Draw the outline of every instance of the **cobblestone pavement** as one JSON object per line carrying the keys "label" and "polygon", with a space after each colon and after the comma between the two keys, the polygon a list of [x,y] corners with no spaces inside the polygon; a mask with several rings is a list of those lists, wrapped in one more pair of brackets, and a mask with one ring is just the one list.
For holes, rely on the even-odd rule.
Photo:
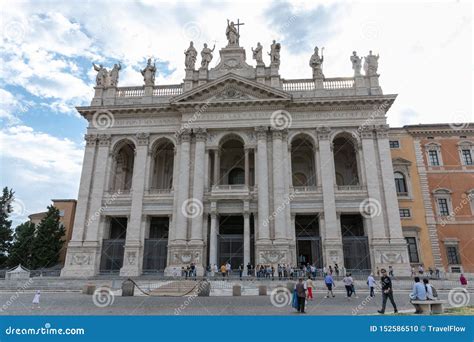
{"label": "cobblestone pavement", "polygon": [[[31,292],[18,294],[14,292],[1,292],[0,297],[0,315],[292,315],[296,314],[294,309],[289,305],[278,307],[272,304],[272,297],[277,305],[283,305],[287,299],[282,296],[280,302],[275,296],[207,297],[156,297],[142,296],[128,297],[114,296],[112,305],[104,307],[97,307],[93,301],[93,296],[75,292],[43,292],[41,296],[41,308],[32,310],[30,304],[35,293]],[[358,291],[358,298],[347,299],[339,288],[335,298],[324,298],[325,293],[316,290],[315,299],[307,303],[307,315],[367,315],[376,314],[381,305],[381,295],[377,294],[374,298],[367,297],[368,293],[364,291]],[[408,300],[408,291],[401,291],[395,294],[395,300],[400,311],[408,310],[413,311],[413,307]],[[448,291],[439,291],[440,299],[448,300]],[[470,305],[474,305],[474,294],[470,293],[466,298]],[[389,302],[387,308],[387,313],[391,313],[393,310]]]}

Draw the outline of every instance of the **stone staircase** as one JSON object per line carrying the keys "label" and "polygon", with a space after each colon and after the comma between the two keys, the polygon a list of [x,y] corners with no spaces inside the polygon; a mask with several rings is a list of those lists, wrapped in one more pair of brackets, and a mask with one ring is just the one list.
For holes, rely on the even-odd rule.
{"label": "stone staircase", "polygon": [[150,296],[164,296],[175,297],[189,295],[196,295],[196,292],[199,282],[190,280],[183,280],[179,281],[173,281],[167,282],[156,288],[151,288],[149,292]]}

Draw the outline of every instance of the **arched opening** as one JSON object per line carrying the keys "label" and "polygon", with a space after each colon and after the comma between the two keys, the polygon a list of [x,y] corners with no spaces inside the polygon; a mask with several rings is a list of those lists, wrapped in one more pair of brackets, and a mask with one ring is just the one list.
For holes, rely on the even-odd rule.
{"label": "arched opening", "polygon": [[316,186],[316,177],[314,157],[315,154],[314,147],[309,138],[302,136],[294,138],[291,144],[291,165],[293,186],[299,187],[300,186]]}
{"label": "arched opening", "polygon": [[172,187],[173,176],[174,160],[174,145],[168,140],[160,140],[156,145],[153,152],[152,167],[152,172],[151,189],[170,190]]}
{"label": "arched opening", "polygon": [[221,145],[220,152],[220,184],[224,184],[241,185],[245,184],[245,171],[244,173],[245,164],[244,145],[242,141],[237,138],[232,137]]}
{"label": "arched opening", "polygon": [[333,149],[336,178],[336,182],[338,186],[360,185],[359,184],[358,163],[357,158],[357,151],[354,147],[354,143],[350,138],[343,136],[338,136],[333,141]]}
{"label": "arched opening", "polygon": [[112,178],[112,184],[111,188],[115,191],[128,191],[131,189],[135,154],[134,151],[134,145],[129,141],[125,141],[122,145],[114,155],[113,171]]}
{"label": "arched opening", "polygon": [[408,194],[408,191],[405,177],[403,173],[399,172],[395,172],[394,174],[396,190],[397,191],[397,195],[401,195],[404,196]]}

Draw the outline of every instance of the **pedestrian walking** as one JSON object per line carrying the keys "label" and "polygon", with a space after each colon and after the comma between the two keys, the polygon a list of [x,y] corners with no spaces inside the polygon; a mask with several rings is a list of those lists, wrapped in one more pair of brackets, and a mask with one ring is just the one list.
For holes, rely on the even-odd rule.
{"label": "pedestrian walking", "polygon": [[440,276],[440,271],[437,267],[435,270],[436,279],[437,277],[439,280]]}
{"label": "pedestrian walking", "polygon": [[389,275],[390,277],[394,277],[393,267],[390,265],[389,266]]}
{"label": "pedestrian walking", "polygon": [[305,283],[303,282],[303,278],[299,278],[299,280],[295,287],[298,299],[298,312],[303,313],[305,313],[306,289],[307,291]]}
{"label": "pedestrian walking", "polygon": [[334,270],[336,274],[336,276],[339,276],[339,271],[340,273],[339,267],[337,263],[335,263]]}
{"label": "pedestrian walking", "polygon": [[382,309],[377,311],[381,314],[385,313],[387,299],[389,299],[394,309],[394,313],[398,312],[396,304],[393,298],[393,291],[391,278],[388,276],[386,271],[383,267],[380,271],[382,275],[381,279],[382,293]]}
{"label": "pedestrian walking", "polygon": [[226,267],[226,273],[227,277],[229,277],[231,273],[232,269],[231,270],[231,265],[228,261],[225,267]]}
{"label": "pedestrian walking", "polygon": [[226,265],[224,264],[223,263],[220,269],[221,273],[223,278],[225,278],[226,274]]}
{"label": "pedestrian walking", "polygon": [[[420,278],[419,277],[415,277],[414,279],[414,283],[412,291],[409,296],[410,298],[410,302],[417,300],[425,301],[427,299],[425,286],[420,282]],[[415,304],[411,303],[415,306],[415,314],[419,314],[423,313],[423,312],[420,305],[419,304]]]}
{"label": "pedestrian walking", "polygon": [[308,276],[308,278],[306,282],[306,285],[308,293],[308,300],[313,300],[313,291],[314,285],[311,276]]}
{"label": "pedestrian walking", "polygon": [[424,274],[424,270],[423,265],[420,264],[418,267],[418,272],[421,276],[422,275]]}
{"label": "pedestrian walking", "polygon": [[372,272],[368,277],[367,282],[368,288],[369,286],[370,293],[370,297],[374,297],[374,293],[375,283],[376,285],[375,280]]}
{"label": "pedestrian walking", "polygon": [[350,300],[352,293],[353,278],[352,278],[350,273],[349,273],[343,278],[343,282],[346,289],[346,296],[348,300]]}
{"label": "pedestrian walking", "polygon": [[40,290],[37,290],[34,296],[32,303],[32,309],[35,309],[35,306],[38,309],[40,309],[40,297],[41,295]]}
{"label": "pedestrian walking", "polygon": [[380,275],[380,271],[378,266],[376,268],[376,272],[378,278]]}
{"label": "pedestrian walking", "polygon": [[468,283],[467,278],[463,275],[465,274],[461,274],[459,280],[460,278],[460,284],[465,288],[467,288]]}
{"label": "pedestrian walking", "polygon": [[244,268],[242,264],[240,264],[238,269],[239,271],[239,276],[240,280],[242,280],[243,270]]}
{"label": "pedestrian walking", "polygon": [[335,286],[333,278],[330,274],[327,274],[324,279],[326,287],[327,287],[327,294],[325,297],[325,298],[329,298],[329,294],[333,295],[332,296],[332,297],[336,297],[335,296],[333,292],[333,288],[335,288]]}

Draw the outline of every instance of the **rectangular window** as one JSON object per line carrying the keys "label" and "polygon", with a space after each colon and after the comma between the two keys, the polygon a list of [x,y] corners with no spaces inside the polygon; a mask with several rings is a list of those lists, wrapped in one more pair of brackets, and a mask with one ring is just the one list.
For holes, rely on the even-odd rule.
{"label": "rectangular window", "polygon": [[419,257],[417,247],[416,237],[406,237],[407,244],[409,257],[410,263],[419,263]]}
{"label": "rectangular window", "polygon": [[429,153],[429,164],[432,166],[439,166],[439,164],[438,151],[434,150],[430,150]]}
{"label": "rectangular window", "polygon": [[390,140],[389,143],[390,148],[399,148],[400,146],[400,144],[398,140]]}
{"label": "rectangular window", "polygon": [[458,251],[458,246],[447,246],[447,256],[448,264],[453,265],[457,265],[461,264]]}
{"label": "rectangular window", "polygon": [[64,210],[60,210],[59,212],[59,216],[62,217],[64,217],[65,211]]}
{"label": "rectangular window", "polygon": [[399,209],[400,217],[403,218],[407,218],[411,217],[410,209],[406,208],[401,208]]}
{"label": "rectangular window", "polygon": [[439,215],[442,216],[449,216],[450,212],[449,211],[448,202],[446,198],[440,198],[438,199]]}
{"label": "rectangular window", "polygon": [[463,149],[462,152],[463,164],[466,165],[473,165],[472,157],[470,149]]}

